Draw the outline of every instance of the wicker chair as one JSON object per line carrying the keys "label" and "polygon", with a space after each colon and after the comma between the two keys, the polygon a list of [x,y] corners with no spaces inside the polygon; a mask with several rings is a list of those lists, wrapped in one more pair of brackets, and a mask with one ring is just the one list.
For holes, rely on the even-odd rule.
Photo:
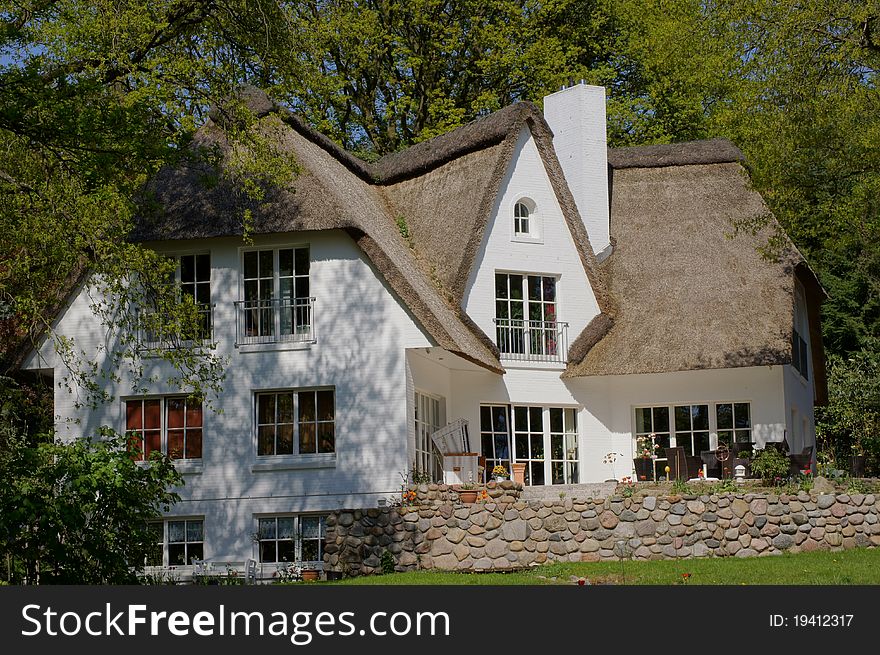
{"label": "wicker chair", "polygon": [[665,448],[666,455],[670,469],[669,480],[686,480],[697,477],[702,467],[702,462],[701,458],[687,455],[683,447]]}

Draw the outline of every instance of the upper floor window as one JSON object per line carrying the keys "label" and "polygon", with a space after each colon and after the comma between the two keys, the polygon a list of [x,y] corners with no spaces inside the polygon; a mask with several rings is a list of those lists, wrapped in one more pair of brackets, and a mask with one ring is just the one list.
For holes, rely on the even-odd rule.
{"label": "upper floor window", "polygon": [[495,316],[497,345],[503,356],[511,359],[565,362],[567,348],[567,324],[557,322],[557,278],[552,276],[495,273]]}
{"label": "upper floor window", "polygon": [[333,389],[320,390],[288,391],[257,393],[256,401],[257,452],[258,456],[335,453],[335,394]]}
{"label": "upper floor window", "polygon": [[199,316],[198,334],[200,338],[209,338],[211,334],[211,267],[210,254],[203,254],[180,255],[177,273],[182,294],[191,298],[198,308]]}
{"label": "upper floor window", "polygon": [[177,298],[190,298],[196,307],[195,325],[187,317],[185,321],[171,313],[175,311],[174,300],[157,292],[149,294],[149,308],[139,314],[140,342],[147,348],[172,348],[181,341],[203,341],[211,338],[212,329],[211,278],[211,259],[209,253],[179,255],[173,258],[177,265],[174,271],[167,281],[168,286],[176,290]]}
{"label": "upper floor window", "polygon": [[807,308],[804,290],[800,283],[796,281],[795,288],[794,321],[792,335],[792,365],[805,379],[809,380],[809,351],[807,342],[809,327]]}
{"label": "upper floor window", "polygon": [[236,344],[267,343],[282,341],[313,341],[312,310],[314,300],[310,295],[310,255],[308,247],[287,248],[244,251],[242,259],[243,300],[236,303],[239,310]]}
{"label": "upper floor window", "polygon": [[173,459],[198,459],[202,457],[203,416],[201,402],[182,396],[161,398],[139,399],[126,401],[126,433],[139,450],[138,460],[147,460],[153,451],[163,452]]}
{"label": "upper floor window", "polygon": [[538,224],[536,212],[536,206],[534,202],[527,198],[521,198],[514,204],[513,211],[513,238],[536,239],[538,236]]}

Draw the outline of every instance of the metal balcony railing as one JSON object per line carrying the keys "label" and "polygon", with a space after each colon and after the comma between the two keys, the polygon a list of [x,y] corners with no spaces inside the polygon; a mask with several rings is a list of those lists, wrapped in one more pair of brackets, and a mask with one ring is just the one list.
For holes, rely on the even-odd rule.
{"label": "metal balcony railing", "polygon": [[244,345],[288,342],[299,343],[314,343],[316,339],[313,321],[314,297],[290,299],[271,299],[235,302],[236,314],[236,346]]}
{"label": "metal balcony railing", "polygon": [[159,333],[159,325],[168,321],[160,321],[157,312],[139,312],[137,317],[138,333],[138,342],[141,348],[151,350],[170,349],[202,343],[203,344],[212,341],[213,319],[213,305],[199,305],[198,310],[198,322],[194,329],[188,328],[191,334],[182,329],[176,331],[172,325],[162,325],[163,334]]}
{"label": "metal balcony railing", "polygon": [[568,342],[567,335],[568,323],[553,321],[539,321],[508,319],[494,319],[496,327],[496,342],[503,360],[557,363],[566,363]]}

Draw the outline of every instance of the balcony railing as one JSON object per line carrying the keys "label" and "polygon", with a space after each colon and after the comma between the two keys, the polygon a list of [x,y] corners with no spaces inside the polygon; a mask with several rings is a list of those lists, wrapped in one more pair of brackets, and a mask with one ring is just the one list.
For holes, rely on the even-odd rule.
{"label": "balcony railing", "polygon": [[509,319],[494,319],[496,326],[496,342],[503,360],[556,363],[566,363],[568,342],[567,337],[568,323],[552,321],[533,321]]}
{"label": "balcony railing", "polygon": [[199,305],[197,311],[197,325],[188,329],[193,334],[187,334],[185,330],[175,331],[171,325],[163,326],[164,335],[160,335],[157,331],[158,325],[164,321],[159,321],[159,315],[154,312],[139,312],[137,317],[138,331],[138,342],[141,348],[149,350],[166,350],[200,344],[204,345],[212,340],[213,318],[213,305]]}
{"label": "balcony railing", "polygon": [[272,299],[235,302],[236,314],[236,346],[256,344],[279,343],[312,343],[316,341],[313,321],[314,297],[290,299]]}

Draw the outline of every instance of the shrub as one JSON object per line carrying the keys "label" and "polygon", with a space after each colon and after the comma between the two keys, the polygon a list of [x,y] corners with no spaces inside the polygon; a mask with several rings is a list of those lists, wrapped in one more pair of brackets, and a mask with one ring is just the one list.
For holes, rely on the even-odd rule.
{"label": "shrub", "polygon": [[389,574],[395,572],[395,563],[394,558],[390,551],[386,550],[381,553],[380,559],[380,563],[383,574]]}
{"label": "shrub", "polygon": [[755,456],[751,463],[751,469],[754,474],[760,477],[765,484],[773,484],[779,479],[788,477],[789,469],[789,464],[788,460],[784,455],[774,448],[766,448],[762,450],[755,451]]}

